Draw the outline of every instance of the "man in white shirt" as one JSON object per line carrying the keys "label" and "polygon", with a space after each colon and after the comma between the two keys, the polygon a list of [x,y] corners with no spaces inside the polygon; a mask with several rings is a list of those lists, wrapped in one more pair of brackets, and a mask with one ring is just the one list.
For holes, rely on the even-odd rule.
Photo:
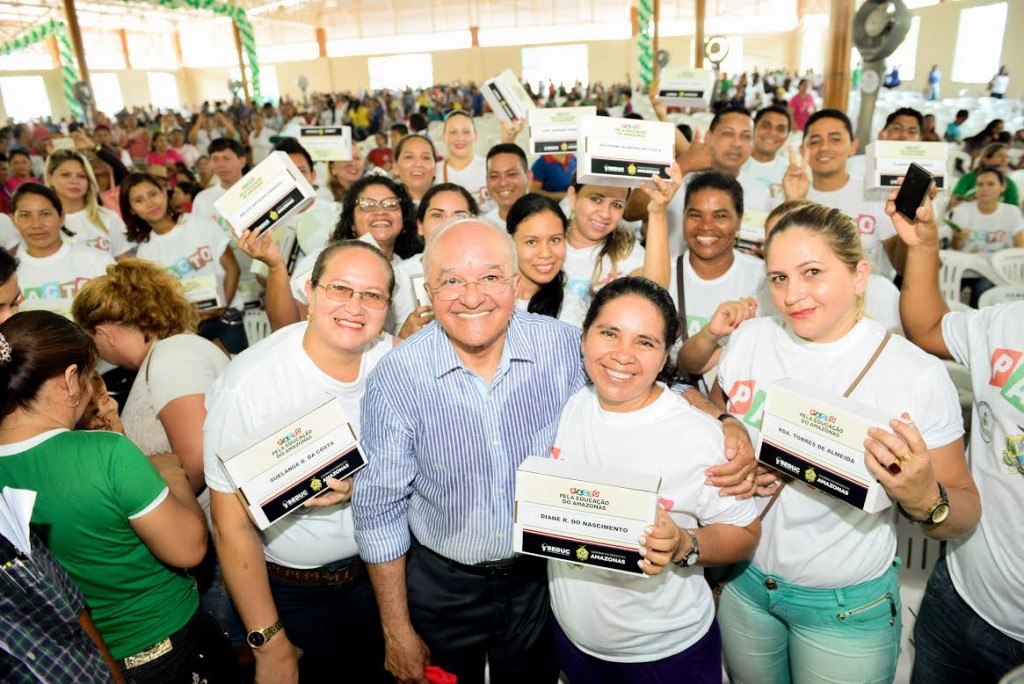
{"label": "man in white shirt", "polygon": [[532,177],[525,152],[515,143],[501,143],[492,147],[487,154],[486,161],[487,174],[486,181],[488,192],[496,204],[495,208],[485,213],[482,217],[504,229],[509,209],[517,200],[528,192]]}
{"label": "man in white shirt", "polygon": [[[891,263],[900,240],[885,214],[883,202],[864,199],[863,176],[851,174],[847,167],[847,161],[857,150],[858,142],[854,137],[851,122],[844,112],[833,109],[823,109],[811,115],[804,129],[802,153],[803,159],[798,161],[791,151],[790,165],[783,180],[784,195],[787,201],[806,199],[841,210],[853,219],[858,229],[865,252],[873,264],[873,273],[892,279],[897,274]],[[811,178],[807,176],[807,166],[811,168]]]}
{"label": "man in white shirt", "polygon": [[754,140],[752,154],[742,168],[742,172],[765,185],[773,197],[781,194],[782,179],[788,167],[788,160],[785,155],[778,154],[787,140],[792,128],[791,114],[788,108],[780,105],[770,105],[758,111],[754,118]]}

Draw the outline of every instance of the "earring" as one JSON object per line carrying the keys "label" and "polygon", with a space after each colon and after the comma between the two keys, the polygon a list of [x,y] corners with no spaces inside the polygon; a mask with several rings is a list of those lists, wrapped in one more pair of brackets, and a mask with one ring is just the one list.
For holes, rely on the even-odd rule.
{"label": "earring", "polygon": [[313,320],[313,315],[310,311],[308,314],[307,312],[307,321],[310,322]]}
{"label": "earring", "polygon": [[66,402],[69,408],[77,408],[81,401],[81,395],[78,395],[75,399],[73,404],[69,403],[70,399],[71,399],[71,395],[67,395],[65,398],[65,402]]}

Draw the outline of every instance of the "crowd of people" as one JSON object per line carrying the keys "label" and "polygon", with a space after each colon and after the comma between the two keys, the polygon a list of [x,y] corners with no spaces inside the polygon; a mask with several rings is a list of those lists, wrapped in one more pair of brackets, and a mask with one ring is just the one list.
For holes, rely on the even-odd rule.
{"label": "crowd of people", "polygon": [[[736,684],[894,681],[903,631],[896,521],[902,515],[943,546],[914,625],[913,683],[993,682],[1024,663],[1024,583],[1016,511],[1024,491],[1024,302],[953,312],[939,290],[938,268],[946,217],[955,249],[987,253],[1024,244],[1024,222],[1000,120],[967,139],[954,121],[944,132],[976,160],[952,190],[952,214],[938,217],[928,197],[911,217],[865,194],[857,140],[846,113],[815,107],[810,82],[771,72],[722,84],[721,101],[706,132],[678,127],[671,168],[633,188],[579,182],[574,155],[529,156],[517,143],[524,122],[501,123],[500,138],[482,157],[475,151],[484,102],[474,85],[366,95],[317,95],[303,112],[296,103],[205,105],[195,113],[138,111],[58,130],[20,122],[0,134],[3,210],[0,214],[0,487],[35,491],[30,554],[1,537],[0,681],[237,682],[485,682],[614,682],[722,682],[723,667]],[[635,542],[639,573],[629,574],[514,553],[516,471],[527,456],[660,476],[658,513]],[[789,478],[754,458],[767,392],[787,378],[885,414],[863,443],[863,463],[893,504],[875,515]],[[326,478],[321,493],[265,529],[256,524],[224,460],[330,399],[340,406],[367,462],[352,478]],[[316,201],[269,232],[235,234],[213,203],[272,151],[285,154],[316,191]],[[316,164],[296,135],[306,122],[352,126],[352,159]],[[628,87],[546,88],[536,85],[540,103],[591,104],[635,118]],[[904,107],[889,114],[878,139],[920,141],[929,129],[921,113]],[[977,401],[966,427],[956,390],[940,358],[966,365]],[[771,94],[792,86],[796,94],[751,111],[732,99],[749,87]],[[262,308],[271,334],[247,340],[243,312]],[[653,97],[654,115],[672,121],[672,113]]]}

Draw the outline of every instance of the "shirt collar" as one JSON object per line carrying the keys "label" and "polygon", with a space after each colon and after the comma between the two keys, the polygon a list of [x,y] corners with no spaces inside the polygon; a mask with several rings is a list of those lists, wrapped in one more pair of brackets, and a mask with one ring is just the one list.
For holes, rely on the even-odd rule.
{"label": "shirt collar", "polygon": [[[527,315],[519,311],[513,311],[507,329],[504,345],[502,363],[506,360],[535,362],[534,350],[523,334],[521,319]],[[453,344],[439,324],[434,328],[435,342],[435,351],[434,370],[435,378],[439,378],[456,369],[466,367],[455,350]]]}

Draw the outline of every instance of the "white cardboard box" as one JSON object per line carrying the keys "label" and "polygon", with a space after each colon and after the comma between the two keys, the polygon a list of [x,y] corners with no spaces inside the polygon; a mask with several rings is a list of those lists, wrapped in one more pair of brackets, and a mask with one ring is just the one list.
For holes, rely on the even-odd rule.
{"label": "white cardboard box", "polygon": [[352,149],[351,126],[304,126],[299,129],[299,142],[309,153],[314,162],[347,161],[352,160]]}
{"label": "white cardboard box", "polygon": [[277,151],[271,154],[214,202],[215,207],[230,225],[236,237],[240,237],[244,231],[251,229],[258,234],[279,224],[288,217],[308,206],[315,199],[315,191],[294,165],[286,153]]}
{"label": "white cardboard box", "polygon": [[525,120],[529,111],[535,108],[532,100],[516,76],[509,68],[498,75],[485,81],[481,90],[485,100],[492,110],[500,120],[510,123],[515,119]]}
{"label": "white cardboard box", "polygon": [[897,187],[898,178],[905,175],[911,163],[917,163],[931,173],[935,178],[935,185],[940,191],[947,189],[951,178],[951,158],[949,154],[949,144],[943,142],[888,141],[875,141],[868,144],[865,151],[865,191],[872,198],[887,197],[892,188]]}
{"label": "white cardboard box", "polygon": [[184,278],[179,281],[182,285],[187,299],[194,304],[201,310],[226,306],[217,284],[216,277],[212,275],[196,276]]}
{"label": "white cardboard box", "polygon": [[762,463],[816,489],[869,513],[876,513],[891,507],[889,496],[866,467],[864,443],[870,427],[886,428],[893,417],[877,409],[791,379],[771,383],[766,392],[763,419],[757,447],[757,458]]}
{"label": "white cardboard box", "polygon": [[568,154],[577,152],[580,122],[584,116],[596,116],[596,106],[582,106],[580,107],[548,108],[537,108],[529,110],[529,152],[536,155],[551,154]]}
{"label": "white cardboard box", "polygon": [[675,128],[671,123],[652,121],[593,116],[582,119],[577,154],[577,182],[609,186],[638,187],[656,174],[668,180],[668,169],[674,161]]}
{"label": "white cardboard box", "polygon": [[661,70],[659,77],[658,94],[661,103],[668,106],[686,107],[701,110],[706,109],[710,106],[715,80],[714,71],[707,69],[689,69],[668,67]]}
{"label": "white cardboard box", "polygon": [[526,458],[517,470],[515,501],[515,551],[523,553],[637,575],[642,573],[637,563],[640,559],[638,538],[645,527],[654,523],[657,512],[660,475],[623,471],[532,456]]}
{"label": "white cardboard box", "polygon": [[338,400],[326,394],[322,399],[261,432],[256,438],[218,455],[225,467],[248,514],[259,529],[264,530],[299,508],[307,501],[330,490],[325,481],[329,477],[343,479],[352,475],[367,463],[358,446],[356,435]]}

